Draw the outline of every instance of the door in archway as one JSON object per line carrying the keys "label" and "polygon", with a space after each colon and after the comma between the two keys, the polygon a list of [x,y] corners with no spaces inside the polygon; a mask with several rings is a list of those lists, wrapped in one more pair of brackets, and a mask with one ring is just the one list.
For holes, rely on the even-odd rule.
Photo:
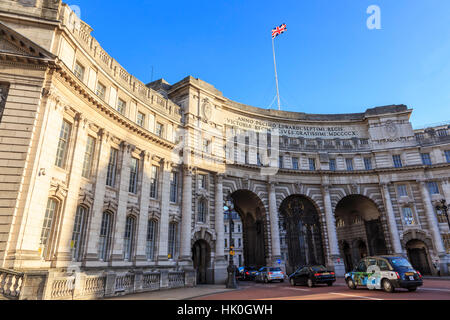
{"label": "door in archway", "polygon": [[420,272],[425,275],[430,275],[432,274],[425,244],[419,240],[413,240],[408,242],[406,247],[409,259],[413,267]]}
{"label": "door in archway", "polygon": [[210,247],[205,240],[199,240],[194,243],[192,250],[192,257],[194,268],[197,273],[197,284],[207,284],[211,282],[210,268],[211,252]]}

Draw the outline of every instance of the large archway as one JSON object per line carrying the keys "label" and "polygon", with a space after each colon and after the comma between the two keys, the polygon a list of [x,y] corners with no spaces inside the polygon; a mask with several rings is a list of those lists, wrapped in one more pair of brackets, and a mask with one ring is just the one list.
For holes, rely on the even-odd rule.
{"label": "large archway", "polygon": [[294,195],[285,199],[280,206],[280,214],[281,226],[286,235],[286,241],[288,248],[288,256],[286,262],[286,271],[290,273],[295,271],[300,266],[308,264],[325,264],[325,257],[323,247],[322,227],[320,222],[319,213],[311,200],[301,195]]}
{"label": "large archway", "polygon": [[429,256],[428,249],[426,245],[423,241],[417,239],[413,239],[407,242],[406,247],[407,253],[409,260],[414,268],[420,272],[425,275],[431,275],[432,273]]}
{"label": "large archway", "polygon": [[197,284],[209,284],[213,283],[211,268],[211,249],[207,241],[200,239],[195,242],[192,249],[192,257],[194,269],[196,270],[197,276]]}
{"label": "large archway", "polygon": [[347,257],[344,259],[346,270],[349,271],[358,263],[360,259],[368,255],[375,255],[388,254],[387,250],[385,238],[380,217],[381,217],[379,210],[372,200],[362,195],[351,195],[342,199],[337,205],[335,211],[337,233],[340,245],[341,256]]}
{"label": "large archway", "polygon": [[[247,266],[261,267],[266,265],[268,256],[268,251],[266,217],[266,213],[264,205],[258,196],[249,190],[238,190],[232,194],[236,212],[238,213],[241,219],[242,223],[243,246],[244,264]],[[228,237],[227,233],[224,237]]]}

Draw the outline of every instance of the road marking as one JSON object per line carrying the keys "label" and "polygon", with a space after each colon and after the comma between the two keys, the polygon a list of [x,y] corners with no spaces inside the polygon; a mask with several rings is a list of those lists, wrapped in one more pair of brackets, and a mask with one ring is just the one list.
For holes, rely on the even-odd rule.
{"label": "road marking", "polygon": [[305,291],[310,292],[308,291],[312,291],[308,289],[294,288],[285,288],[283,289],[290,290]]}
{"label": "road marking", "polygon": [[424,290],[439,291],[450,292],[450,289],[445,289],[429,288],[419,288],[420,291]]}
{"label": "road marking", "polygon": [[348,297],[361,298],[373,300],[385,300],[383,299],[370,297],[364,296],[360,296],[347,294],[339,293],[331,293],[329,294],[337,295],[346,296]]}

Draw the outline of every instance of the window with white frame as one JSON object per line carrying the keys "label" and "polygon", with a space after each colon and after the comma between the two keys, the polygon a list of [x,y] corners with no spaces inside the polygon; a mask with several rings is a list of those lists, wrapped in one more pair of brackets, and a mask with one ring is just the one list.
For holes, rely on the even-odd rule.
{"label": "window with white frame", "polygon": [[168,255],[169,259],[174,259],[176,254],[177,242],[177,223],[173,222],[172,221],[169,225],[168,240]]}
{"label": "window with white frame", "polygon": [[130,193],[137,194],[138,175],[139,171],[139,159],[132,157],[130,163],[130,169],[129,186],[129,190],[128,190]]}
{"label": "window with white frame", "polygon": [[71,130],[72,130],[72,125],[68,122],[64,120],[61,127],[59,139],[55,164],[56,166],[64,169],[66,166],[67,155],[69,146]]}
{"label": "window with white frame", "polygon": [[207,203],[206,199],[203,199],[203,198],[198,201],[198,217],[197,221],[202,223],[206,223],[207,209]]}
{"label": "window with white frame", "polygon": [[124,239],[124,248],[123,246],[124,254],[124,260],[129,261],[131,261],[133,253],[134,238],[135,230],[135,224],[136,219],[132,216],[128,216],[126,220]]}
{"label": "window with white frame", "polygon": [[164,125],[158,122],[156,123],[155,134],[158,136],[162,138],[164,137]]}
{"label": "window with white frame", "polygon": [[352,171],[354,170],[353,163],[353,159],[351,158],[347,158],[345,159],[347,170],[348,171]]}
{"label": "window with white frame", "polygon": [[117,104],[117,110],[120,114],[124,115],[126,110],[126,102],[123,100],[119,98]]}
{"label": "window with white frame", "polygon": [[141,112],[138,112],[137,115],[137,122],[138,126],[143,127],[145,126],[145,114]]}
{"label": "window with white frame", "polygon": [[103,261],[107,261],[109,258],[109,252],[111,243],[112,233],[112,222],[113,216],[111,212],[107,211],[103,213],[100,232],[99,247],[99,259]]}
{"label": "window with white frame", "polygon": [[97,84],[96,91],[97,92],[95,92],[97,96],[104,100],[106,96],[106,86],[99,82]]}
{"label": "window with white frame", "polygon": [[411,207],[403,207],[402,209],[402,213],[404,224],[407,226],[412,226],[416,225],[416,222],[413,211]]}
{"label": "window with white frame", "polygon": [[292,166],[293,170],[299,170],[299,158],[297,157],[293,157],[292,160]]}
{"label": "window with white frame", "polygon": [[159,167],[155,166],[152,166],[151,170],[150,183],[150,198],[155,199],[159,198],[158,197],[158,183],[159,171]]}
{"label": "window with white frame", "polygon": [[394,155],[392,156],[393,160],[393,163],[395,168],[402,168],[403,166],[402,160],[400,155]]}
{"label": "window with white frame", "polygon": [[405,184],[399,184],[401,185],[397,185],[397,191],[398,197],[401,197],[408,196],[407,188]]}
{"label": "window with white frame", "polygon": [[310,158],[308,159],[309,163],[309,170],[311,171],[315,171],[316,169],[316,160],[314,158]]}
{"label": "window with white frame", "polygon": [[147,232],[146,253],[146,257],[148,261],[152,261],[155,260],[156,242],[156,238],[158,222],[157,221],[153,219],[148,222]]}
{"label": "window with white frame", "polygon": [[43,224],[41,231],[40,240],[41,253],[43,257],[47,258],[49,255],[49,250],[51,238],[55,225],[55,221],[57,213],[58,207],[58,201],[52,198],[49,198],[47,204]]}
{"label": "window with white frame", "polygon": [[445,153],[446,162],[449,163],[450,163],[450,150],[446,150]]}
{"label": "window with white frame", "polygon": [[421,156],[423,165],[432,165],[432,163],[431,158],[429,153],[421,153]]}
{"label": "window with white frame", "polygon": [[79,80],[84,81],[85,69],[85,68],[82,64],[77,61],[75,64],[74,69],[74,73],[75,75]]}
{"label": "window with white frame", "polygon": [[336,159],[330,159],[329,162],[329,167],[330,171],[336,171],[337,169],[336,163]]}
{"label": "window with white frame", "polygon": [[365,157],[364,160],[365,170],[371,170],[373,169],[372,162],[372,158],[370,157]]}
{"label": "window with white frame", "polygon": [[96,139],[90,136],[88,136],[86,146],[83,164],[82,175],[83,178],[89,179],[91,178],[92,168],[94,156],[96,141]]}
{"label": "window with white frame", "polygon": [[172,203],[176,203],[178,199],[178,172],[174,171],[172,171],[170,175],[170,200]]}
{"label": "window with white frame", "polygon": [[83,252],[84,241],[87,219],[88,209],[85,207],[80,205],[77,209],[74,224],[71,245],[72,255],[73,261],[81,261]]}
{"label": "window with white frame", "polygon": [[440,194],[439,188],[438,185],[436,181],[430,181],[432,182],[427,182],[427,186],[428,190],[431,195]]}
{"label": "window with white frame", "polygon": [[118,150],[114,148],[110,148],[110,154],[107,171],[107,178],[106,182],[107,186],[114,187],[115,187],[116,181],[117,168],[118,154]]}

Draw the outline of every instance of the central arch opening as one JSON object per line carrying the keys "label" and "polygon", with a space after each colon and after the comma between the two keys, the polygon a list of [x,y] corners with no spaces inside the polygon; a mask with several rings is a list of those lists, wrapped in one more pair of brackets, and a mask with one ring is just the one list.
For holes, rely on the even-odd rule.
{"label": "central arch opening", "polygon": [[[240,217],[242,223],[243,251],[244,258],[241,265],[249,266],[253,266],[258,268],[266,265],[267,257],[267,241],[266,214],[264,205],[258,196],[252,192],[247,190],[240,190],[233,193],[232,196],[236,211]],[[228,232],[224,237],[228,238]],[[234,244],[236,248],[236,240]]]}
{"label": "central arch opening", "polygon": [[318,212],[312,201],[306,197],[299,195],[294,195],[285,199],[282,203],[280,207],[281,226],[286,236],[286,241],[288,249],[288,257],[286,263],[286,269],[288,273],[293,272],[301,266],[312,264],[316,264],[325,265],[325,259],[322,239],[322,229]]}
{"label": "central arch opening", "polygon": [[380,216],[380,212],[374,202],[370,199],[361,195],[351,195],[342,199],[336,206],[335,212],[337,232],[341,254],[344,258],[345,266],[347,271],[351,271],[361,258],[370,255],[378,255],[387,254],[387,249]]}

